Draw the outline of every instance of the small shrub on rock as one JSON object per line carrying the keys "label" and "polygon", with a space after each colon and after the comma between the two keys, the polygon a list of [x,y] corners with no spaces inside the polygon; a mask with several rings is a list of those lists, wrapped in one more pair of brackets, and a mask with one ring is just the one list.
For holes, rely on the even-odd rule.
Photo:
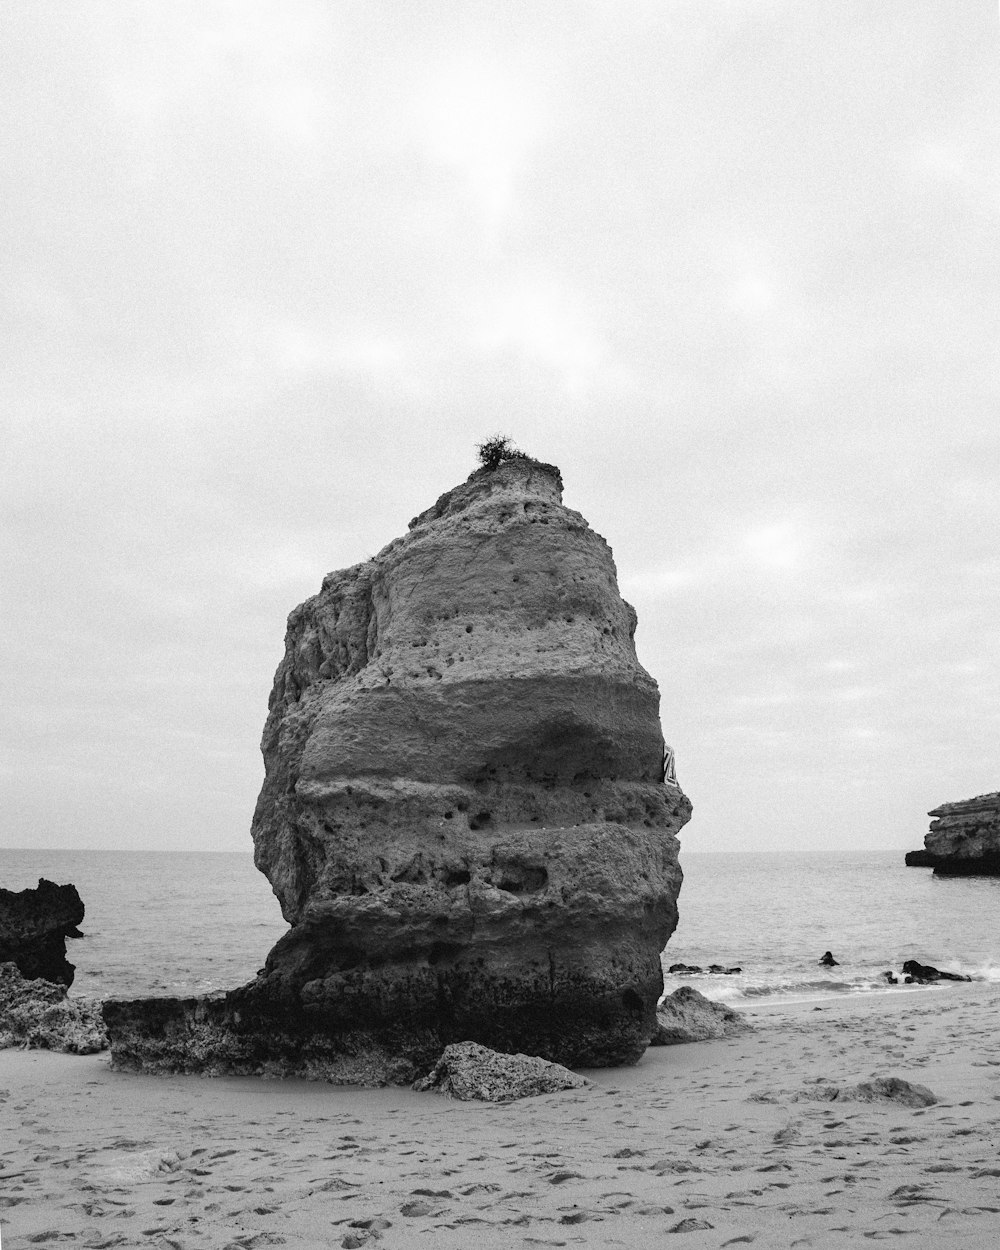
{"label": "small shrub on rock", "polygon": [[516,447],[508,436],[498,434],[477,445],[477,453],[481,466],[487,470],[493,472],[504,462],[531,459],[526,454]]}

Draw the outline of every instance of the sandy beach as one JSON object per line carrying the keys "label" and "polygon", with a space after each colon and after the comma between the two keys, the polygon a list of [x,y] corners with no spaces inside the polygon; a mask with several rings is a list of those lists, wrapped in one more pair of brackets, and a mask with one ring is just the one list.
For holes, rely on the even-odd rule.
{"label": "sandy beach", "polygon": [[[635,1068],[588,1072],[588,1088],[504,1105],[470,1104],[400,1089],[363,1090],[292,1081],[150,1077],[111,1073],[106,1055],[83,1057],[10,1050],[0,1053],[0,1228],[4,1250],[31,1245],[190,1247],[399,1247],[628,1246],[678,1245],[845,1246],[900,1237],[910,1246],[993,1245],[1000,1207],[1000,1050],[997,987],[975,983],[754,1011],[755,1033],[734,1039],[650,1050]],[[846,1085],[890,1074],[931,1088],[938,1105],[916,1110],[890,1103],[816,1102],[799,1096],[822,1079]]]}

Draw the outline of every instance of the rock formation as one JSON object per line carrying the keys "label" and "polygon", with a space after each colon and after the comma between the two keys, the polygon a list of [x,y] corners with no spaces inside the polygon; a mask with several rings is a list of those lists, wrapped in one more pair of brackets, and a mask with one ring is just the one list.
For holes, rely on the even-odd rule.
{"label": "rock formation", "polygon": [[15,1046],[28,1049],[47,1049],[69,1053],[88,1054],[105,1049],[108,1045],[99,1003],[68,998],[66,986],[44,979],[25,979],[13,963],[0,963],[0,1048]]}
{"label": "rock formation", "polygon": [[891,1077],[876,1077],[869,1081],[852,1086],[840,1086],[830,1083],[824,1078],[819,1078],[816,1084],[796,1094],[793,1100],[855,1102],[869,1103],[890,1102],[913,1108],[926,1108],[939,1102],[937,1096],[926,1086],[909,1082],[901,1078]]}
{"label": "rock formation", "polygon": [[924,849],[907,853],[905,860],[907,865],[932,867],[939,875],[1000,875],[1000,792],[992,792],[962,801],[943,804],[928,813],[934,819],[926,836]]}
{"label": "rock formation", "polygon": [[411,522],[409,532],[368,561],[325,577],[320,593],[292,611],[262,743],[266,776],[253,821],[256,863],[269,879],[291,926],[254,982],[219,999],[106,1004],[115,1064],[149,1069],[306,1072],[333,1080],[404,1081],[429,1070],[447,1044],[464,1040],[573,1065],[634,1063],[651,1039],[662,978],[659,955],[675,926],[680,880],[675,832],[690,818],[690,803],[665,769],[656,684],[638,663],[633,640],[637,616],[619,595],[611,550],[579,514],[562,506],[559,470],[524,458],[478,471]]}
{"label": "rock formation", "polygon": [[85,908],[76,889],[72,884],[58,885],[42,878],[36,888],[15,892],[0,888],[0,963],[13,962],[25,978],[41,978],[68,986],[72,984],[76,968],[66,960],[66,939],[82,937],[78,927],[83,922]]}
{"label": "rock formation", "polygon": [[902,966],[902,972],[905,984],[926,984],[944,980],[964,982],[970,982],[973,978],[969,975],[940,970],[930,965],[926,965],[914,960],[906,960]]}
{"label": "rock formation", "polygon": [[657,1009],[657,1025],[650,1044],[656,1046],[672,1045],[735,1036],[751,1031],[753,1027],[742,1013],[707,998],[692,987],[682,986],[666,997]]}
{"label": "rock formation", "polygon": [[502,1102],[587,1086],[587,1080],[562,1066],[533,1056],[499,1053],[470,1041],[448,1045],[429,1076],[416,1081],[413,1088],[420,1092],[434,1090],[461,1100]]}

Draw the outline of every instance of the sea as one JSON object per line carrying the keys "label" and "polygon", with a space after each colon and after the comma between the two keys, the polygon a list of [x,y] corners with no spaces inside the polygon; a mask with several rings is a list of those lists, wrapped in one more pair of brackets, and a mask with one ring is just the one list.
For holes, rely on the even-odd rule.
{"label": "sea", "polygon": [[[912,987],[889,987],[882,974],[910,959],[985,981],[1000,982],[1000,878],[939,878],[928,869],[904,867],[902,850],[863,852],[793,853],[685,853],[680,857],[685,879],[679,902],[680,922],[663,955],[666,993],[687,983],[711,998],[734,1006],[816,1000],[850,994],[914,992]],[[36,885],[40,877],[76,886],[85,904],[84,938],[68,942],[67,956],[76,967],[73,994],[92,998],[204,994],[250,981],[287,925],[266,879],[255,869],[251,853],[113,851],[109,850],[0,850],[0,887],[17,890]],[[740,969],[730,974],[670,974],[666,969],[677,963]],[[825,969],[818,961],[828,949],[839,965]],[[915,991],[937,993],[946,985]]]}

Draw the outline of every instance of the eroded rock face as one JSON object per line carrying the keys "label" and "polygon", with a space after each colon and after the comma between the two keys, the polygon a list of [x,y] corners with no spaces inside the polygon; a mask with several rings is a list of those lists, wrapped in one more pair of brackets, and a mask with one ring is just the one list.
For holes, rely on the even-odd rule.
{"label": "eroded rock face", "polygon": [[72,984],[76,968],[66,960],[66,939],[82,937],[78,927],[83,922],[85,907],[75,887],[70,884],[59,885],[42,878],[37,887],[18,891],[0,890],[0,963],[7,961],[14,963],[26,979],[40,978],[67,986]]}
{"label": "eroded rock face", "polygon": [[11,1046],[29,1049],[48,1049],[67,1053],[88,1054],[105,1049],[108,1043],[98,1003],[70,998],[64,985],[43,978],[29,979],[23,977],[14,963],[0,961],[0,1049]]}
{"label": "eroded rock face", "polygon": [[936,873],[943,875],[1000,875],[1000,792],[991,792],[967,800],[943,804],[929,813],[934,819],[925,838],[924,850],[907,853],[906,865],[933,867]]}
{"label": "eroded rock face", "polygon": [[[675,833],[690,818],[690,803],[675,784],[666,784],[656,684],[638,663],[633,642],[636,614],[619,596],[611,550],[579,514],[562,506],[559,471],[532,460],[477,473],[411,522],[409,532],[367,562],[327,576],[319,594],[292,611],[263,738],[266,777],[252,824],[257,864],[273,885],[291,929],[270,954],[259,979],[204,1010],[248,1063],[278,1064],[298,1037],[335,1080],[349,1056],[384,1054],[388,1080],[425,1073],[450,1042],[471,1040],[501,1051],[521,1051],[565,1064],[598,1066],[636,1061],[651,1038],[662,981],[659,954],[675,926],[680,874]],[[183,1037],[198,1009],[179,1006],[159,1031]],[[141,1032],[123,1015],[133,1066],[143,1066]],[[286,1040],[270,1046],[265,1023]]]}
{"label": "eroded rock face", "polygon": [[420,1092],[434,1090],[460,1100],[503,1102],[587,1086],[587,1080],[562,1066],[533,1056],[500,1053],[471,1042],[449,1045],[429,1075],[414,1084],[414,1089]]}

